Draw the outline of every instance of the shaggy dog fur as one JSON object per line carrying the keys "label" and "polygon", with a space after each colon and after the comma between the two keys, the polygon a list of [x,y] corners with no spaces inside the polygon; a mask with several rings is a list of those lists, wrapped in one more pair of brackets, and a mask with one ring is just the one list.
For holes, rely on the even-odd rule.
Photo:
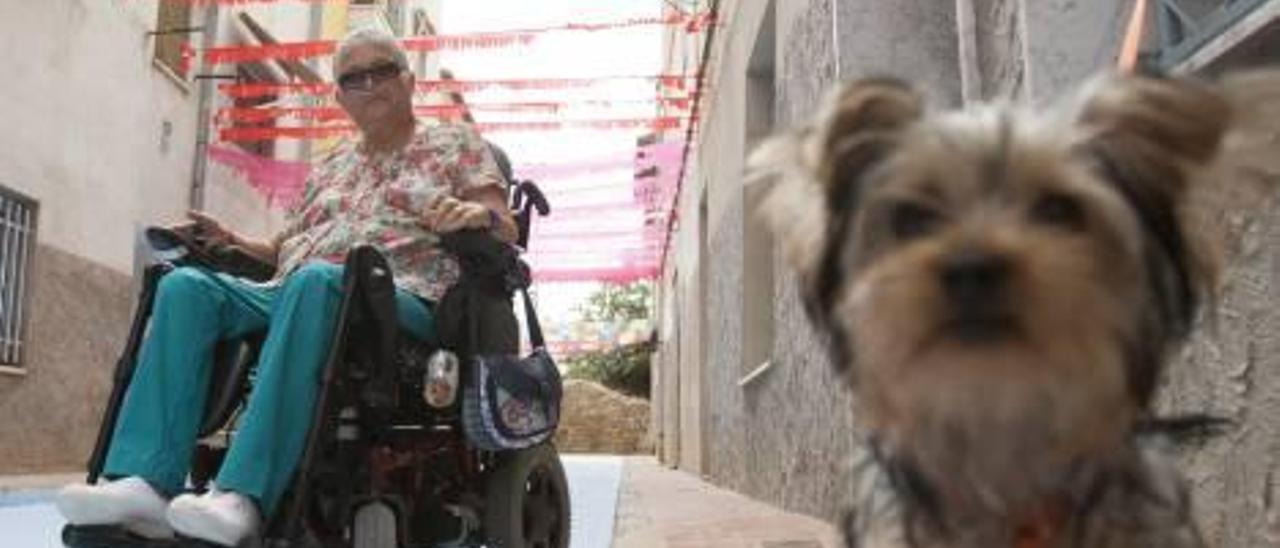
{"label": "shaggy dog fur", "polygon": [[828,339],[833,362],[854,392],[861,430],[868,433],[870,461],[859,467],[858,500],[846,527],[849,546],[872,548],[1190,548],[1204,545],[1189,513],[1190,504],[1182,480],[1158,446],[1160,437],[1139,434],[1163,423],[1151,411],[1153,393],[1169,355],[1190,333],[1200,304],[1213,293],[1216,269],[1211,247],[1197,240],[1185,206],[1194,187],[1229,184],[1203,175],[1218,157],[1233,120],[1264,89],[1280,89],[1280,76],[1272,73],[1242,76],[1221,84],[1145,76],[1102,76],[1051,110],[1035,111],[1008,104],[983,105],[952,112],[927,113],[921,96],[903,82],[885,79],[857,81],[836,90],[811,124],[767,141],[751,158],[752,176],[778,179],[765,209],[798,276],[809,319]]}

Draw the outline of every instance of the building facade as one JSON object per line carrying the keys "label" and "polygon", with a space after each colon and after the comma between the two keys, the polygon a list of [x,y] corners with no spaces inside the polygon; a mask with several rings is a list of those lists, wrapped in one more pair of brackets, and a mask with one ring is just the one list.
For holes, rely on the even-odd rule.
{"label": "building facade", "polygon": [[[329,78],[328,59],[309,60],[294,67],[272,61],[234,65],[201,66],[198,53],[203,47],[340,38],[354,25],[378,25],[397,32],[424,34],[440,16],[440,0],[393,0],[242,4],[172,0],[116,2],[53,0],[0,3],[0,65],[7,66],[10,77],[0,89],[0,118],[7,126],[0,138],[0,417],[0,474],[77,470],[87,461],[111,385],[111,374],[129,328],[139,271],[147,254],[139,236],[145,226],[180,221],[188,208],[197,207],[210,212],[248,234],[267,236],[280,227],[282,214],[236,172],[206,159],[207,142],[271,160],[308,161],[324,143],[285,141],[243,144],[219,143],[212,118],[221,107],[243,106],[215,91],[218,84],[230,82],[292,82]],[[436,70],[427,60],[421,60],[421,70]]]}
{"label": "building facade", "polygon": [[[706,89],[692,153],[684,175],[658,297],[660,339],[654,377],[653,421],[658,455],[667,464],[697,473],[719,484],[789,509],[837,521],[849,496],[848,458],[859,449],[851,422],[852,404],[803,315],[792,274],[786,269],[769,234],[753,214],[765,189],[743,181],[744,159],[760,137],[809,117],[825,92],[837,81],[887,75],[908,79],[924,92],[935,109],[1006,96],[1042,105],[1099,71],[1114,67],[1136,2],[1129,0],[1069,1],[1049,0],[719,0],[719,23],[707,54]],[[1170,411],[1207,411],[1234,419],[1238,427],[1187,456],[1186,465],[1195,486],[1200,521],[1217,546],[1245,548],[1273,544],[1280,530],[1276,500],[1280,423],[1274,420],[1280,385],[1280,219],[1280,165],[1275,164],[1275,134],[1252,135],[1257,160],[1263,167],[1232,175],[1235,190],[1203,203],[1226,250],[1223,297],[1217,308],[1217,331],[1201,333],[1167,379],[1161,405]],[[1168,71],[1205,74],[1280,60],[1280,0],[1151,0],[1146,19],[1141,61]],[[676,71],[703,52],[706,40],[667,41],[669,70]]]}

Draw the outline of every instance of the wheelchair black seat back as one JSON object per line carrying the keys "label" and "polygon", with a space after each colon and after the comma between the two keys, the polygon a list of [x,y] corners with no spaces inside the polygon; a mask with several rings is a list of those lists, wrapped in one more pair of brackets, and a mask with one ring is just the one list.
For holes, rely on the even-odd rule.
{"label": "wheelchair black seat back", "polygon": [[[567,548],[569,537],[569,493],[564,471],[555,447],[549,441],[524,450],[494,452],[480,449],[463,433],[460,388],[453,403],[438,408],[424,399],[424,376],[429,358],[438,348],[399,332],[394,305],[394,281],[384,258],[371,246],[351,250],[345,263],[342,304],[325,364],[305,448],[283,503],[273,516],[265,516],[264,532],[249,545],[277,547],[423,548],[441,546],[487,546],[493,548]],[[463,365],[476,352],[515,353],[520,339],[512,305],[512,289],[530,281],[517,250],[484,234],[463,232],[446,238],[445,244],[461,261],[465,280],[435,307],[440,344],[456,353]],[[222,341],[216,351],[214,371],[188,483],[194,491],[205,490],[219,466],[239,408],[251,388],[253,367],[263,332],[240,339]],[[115,371],[114,386],[87,471],[90,484],[100,475],[123,398],[131,380],[159,280],[176,265],[222,266],[216,253],[183,253],[182,246],[196,246],[187,235],[159,231],[153,237],[168,259],[146,269],[131,329]],[[62,542],[70,548],[209,546],[189,539],[147,541],[113,527],[66,526]],[[239,256],[232,270],[247,277],[269,277],[269,272]],[[522,242],[527,238],[529,210],[536,206],[525,200]],[[467,366],[459,369],[461,386],[470,380]]]}

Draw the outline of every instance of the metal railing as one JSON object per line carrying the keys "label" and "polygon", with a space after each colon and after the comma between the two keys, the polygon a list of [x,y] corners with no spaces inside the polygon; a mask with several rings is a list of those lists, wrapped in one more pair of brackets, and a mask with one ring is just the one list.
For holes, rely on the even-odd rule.
{"label": "metal railing", "polygon": [[1207,43],[1224,32],[1254,9],[1270,0],[1156,0],[1156,20],[1158,35],[1158,50],[1155,61],[1161,68],[1170,68],[1186,60]]}
{"label": "metal railing", "polygon": [[0,366],[22,366],[25,306],[31,255],[34,243],[35,204],[32,200],[0,187]]}

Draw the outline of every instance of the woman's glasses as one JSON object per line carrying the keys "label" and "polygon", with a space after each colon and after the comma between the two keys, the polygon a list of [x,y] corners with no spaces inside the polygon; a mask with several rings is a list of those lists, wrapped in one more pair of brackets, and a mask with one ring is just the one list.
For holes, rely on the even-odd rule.
{"label": "woman's glasses", "polygon": [[342,90],[347,92],[360,91],[367,91],[384,82],[399,76],[403,69],[397,64],[392,61],[375,65],[368,68],[352,71],[342,75],[338,78],[337,83]]}

